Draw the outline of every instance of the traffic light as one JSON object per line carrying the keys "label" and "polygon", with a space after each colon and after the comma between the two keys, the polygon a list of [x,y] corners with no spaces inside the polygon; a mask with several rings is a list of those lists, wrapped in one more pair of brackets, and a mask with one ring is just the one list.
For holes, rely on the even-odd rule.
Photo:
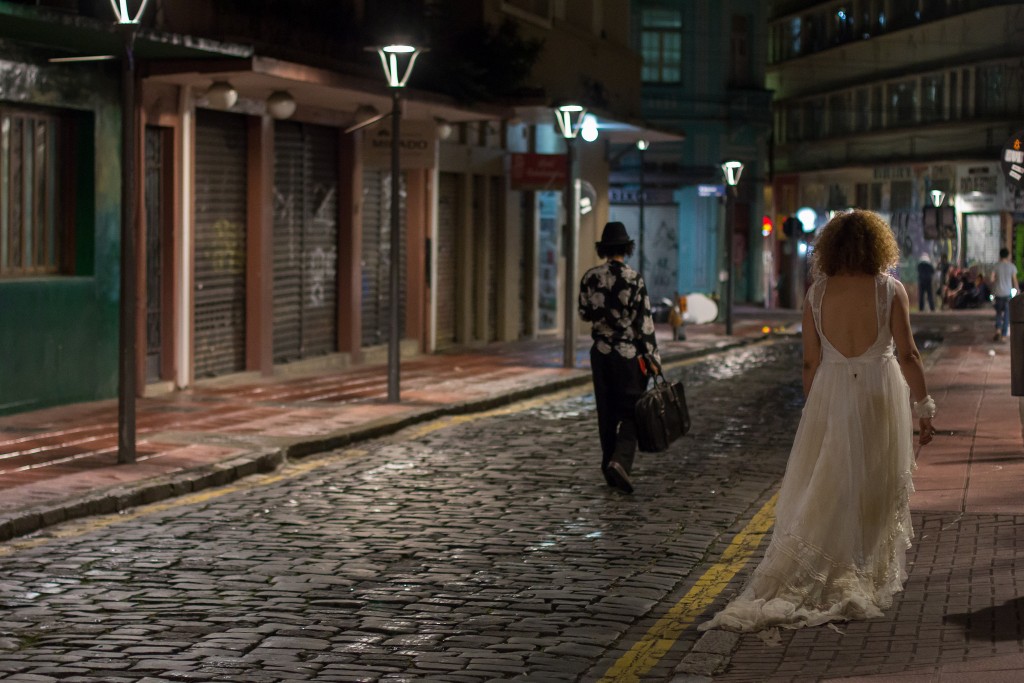
{"label": "traffic light", "polygon": [[766,238],[770,237],[772,235],[774,227],[771,219],[769,215],[764,215],[762,219],[762,236]]}

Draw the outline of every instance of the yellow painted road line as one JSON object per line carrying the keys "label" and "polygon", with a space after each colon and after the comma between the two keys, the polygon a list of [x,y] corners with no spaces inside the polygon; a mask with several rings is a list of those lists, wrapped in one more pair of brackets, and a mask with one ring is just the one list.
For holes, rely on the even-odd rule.
{"label": "yellow painted road line", "polygon": [[774,512],[778,494],[776,493],[754,516],[744,529],[737,534],[723,554],[720,561],[705,572],[683,598],[670,608],[666,615],[657,621],[640,640],[609,669],[601,679],[599,683],[628,683],[637,682],[665,656],[681,635],[713,602],[748,561],[774,523]]}

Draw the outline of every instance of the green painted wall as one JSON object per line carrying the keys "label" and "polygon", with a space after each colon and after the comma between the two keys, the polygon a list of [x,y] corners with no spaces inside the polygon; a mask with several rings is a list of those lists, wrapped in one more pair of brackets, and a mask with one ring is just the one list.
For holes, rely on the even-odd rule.
{"label": "green painted wall", "polygon": [[75,122],[75,204],[69,208],[75,215],[75,272],[71,275],[0,280],[0,414],[74,402],[114,397],[117,389],[117,361],[119,285],[120,137],[119,74],[116,62],[52,65],[14,44],[0,42],[0,105],[46,107],[71,115]]}

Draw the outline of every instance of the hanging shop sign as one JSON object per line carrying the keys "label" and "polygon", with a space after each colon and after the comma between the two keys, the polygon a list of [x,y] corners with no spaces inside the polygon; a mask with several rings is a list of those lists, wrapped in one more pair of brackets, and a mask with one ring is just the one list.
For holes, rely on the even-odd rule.
{"label": "hanging shop sign", "polygon": [[513,153],[510,157],[510,164],[509,171],[511,190],[529,191],[558,190],[563,189],[567,181],[567,155],[559,154]]}
{"label": "hanging shop sign", "polygon": [[1024,187],[1024,129],[1014,134],[1003,147],[1001,158],[1001,165],[1008,183],[1015,187]]}

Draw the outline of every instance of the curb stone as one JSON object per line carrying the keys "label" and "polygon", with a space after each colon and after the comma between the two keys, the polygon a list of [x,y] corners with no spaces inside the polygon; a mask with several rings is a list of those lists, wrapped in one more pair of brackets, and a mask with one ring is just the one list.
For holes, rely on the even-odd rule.
{"label": "curb stone", "polygon": [[[499,395],[421,410],[404,416],[383,419],[323,436],[301,439],[283,447],[255,449],[226,461],[209,464],[131,484],[118,485],[92,492],[79,497],[51,502],[0,516],[0,542],[6,542],[63,522],[87,517],[118,513],[136,507],[228,484],[253,474],[272,472],[291,461],[395,433],[407,427],[446,416],[481,412],[527,399],[588,384],[591,380],[591,373],[581,371],[579,375],[540,382]],[[774,335],[761,334],[702,349],[665,354],[662,360],[664,365],[712,355],[761,342]],[[774,334],[779,339],[789,334]]]}

